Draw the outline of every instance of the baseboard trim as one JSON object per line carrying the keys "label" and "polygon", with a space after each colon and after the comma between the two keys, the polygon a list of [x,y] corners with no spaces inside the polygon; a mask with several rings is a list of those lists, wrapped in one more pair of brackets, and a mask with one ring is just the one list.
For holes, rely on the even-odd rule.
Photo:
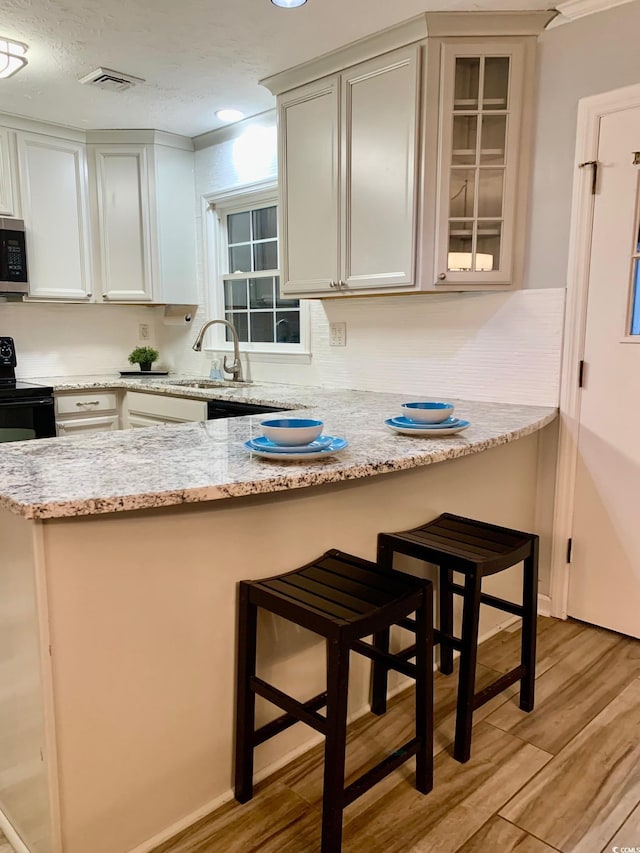
{"label": "baseboard trim", "polygon": [[15,853],[32,853],[20,837],[4,812],[0,808],[0,831],[2,831],[6,838],[10,846],[14,849]]}
{"label": "baseboard trim", "polygon": [[546,594],[539,593],[538,598],[538,613],[539,615],[548,617],[552,616],[552,601],[550,596]]}

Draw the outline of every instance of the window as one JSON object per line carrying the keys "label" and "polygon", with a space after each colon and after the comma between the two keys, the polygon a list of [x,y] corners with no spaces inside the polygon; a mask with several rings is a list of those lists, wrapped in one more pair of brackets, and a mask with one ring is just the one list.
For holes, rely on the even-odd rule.
{"label": "window", "polygon": [[[298,299],[282,298],[279,293],[277,205],[273,189],[270,193],[238,194],[232,198],[215,200],[211,207],[217,230],[215,245],[218,274],[213,285],[212,301],[218,316],[223,317],[234,325],[245,350],[280,353],[305,351],[306,345],[303,313]],[[224,329],[225,341],[232,341],[229,329]]]}

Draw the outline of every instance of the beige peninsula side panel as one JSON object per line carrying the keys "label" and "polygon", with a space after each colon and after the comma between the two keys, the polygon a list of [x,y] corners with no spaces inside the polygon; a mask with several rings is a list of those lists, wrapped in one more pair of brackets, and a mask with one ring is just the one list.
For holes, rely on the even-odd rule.
{"label": "beige peninsula side panel", "polygon": [[[403,529],[449,511],[516,528],[534,529],[538,435],[534,435],[484,453],[431,466],[334,485],[171,508],[46,522],[44,526],[60,783],[64,853],[126,853],[189,819],[228,793],[231,787],[234,692],[236,584],[239,579],[264,577],[294,568],[334,546],[373,559],[378,531]],[[312,635],[271,616],[260,623],[258,668],[261,675],[302,700],[324,689],[324,649]],[[313,738],[314,733],[298,724],[257,751],[257,769],[266,767]],[[354,654],[349,708],[353,715],[367,706],[369,664]],[[517,600],[520,596],[521,572],[516,569],[491,578],[487,588]],[[506,617],[494,614],[480,626],[485,633]],[[276,713],[259,703],[259,723]]]}
{"label": "beige peninsula side panel", "polygon": [[50,853],[52,846],[48,792],[43,692],[41,671],[39,618],[35,577],[34,524],[0,508],[0,810],[32,853]]}

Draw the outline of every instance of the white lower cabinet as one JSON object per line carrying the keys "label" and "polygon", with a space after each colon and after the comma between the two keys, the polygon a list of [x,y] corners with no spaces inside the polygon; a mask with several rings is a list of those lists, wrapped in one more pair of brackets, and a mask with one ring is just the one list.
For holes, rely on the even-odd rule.
{"label": "white lower cabinet", "polygon": [[55,392],[56,431],[59,436],[85,432],[112,431],[120,428],[119,402],[119,396],[116,392],[98,391],[99,392],[65,393]]}
{"label": "white lower cabinet", "polygon": [[207,420],[207,401],[175,397],[165,395],[132,391],[126,393],[124,408],[124,426],[133,428],[151,426],[164,423],[176,423],[202,421]]}

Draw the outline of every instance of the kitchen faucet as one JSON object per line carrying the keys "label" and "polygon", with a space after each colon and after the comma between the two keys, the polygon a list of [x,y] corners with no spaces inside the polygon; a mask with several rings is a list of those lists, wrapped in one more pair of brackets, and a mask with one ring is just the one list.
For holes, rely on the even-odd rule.
{"label": "kitchen faucet", "polygon": [[223,319],[213,319],[205,323],[200,330],[192,348],[197,352],[201,352],[204,336],[208,328],[214,324],[221,324],[227,327],[232,334],[234,351],[234,361],[228,366],[226,354],[223,360],[223,369],[232,375],[232,381],[243,382],[242,366],[240,358],[238,334],[233,324]]}

